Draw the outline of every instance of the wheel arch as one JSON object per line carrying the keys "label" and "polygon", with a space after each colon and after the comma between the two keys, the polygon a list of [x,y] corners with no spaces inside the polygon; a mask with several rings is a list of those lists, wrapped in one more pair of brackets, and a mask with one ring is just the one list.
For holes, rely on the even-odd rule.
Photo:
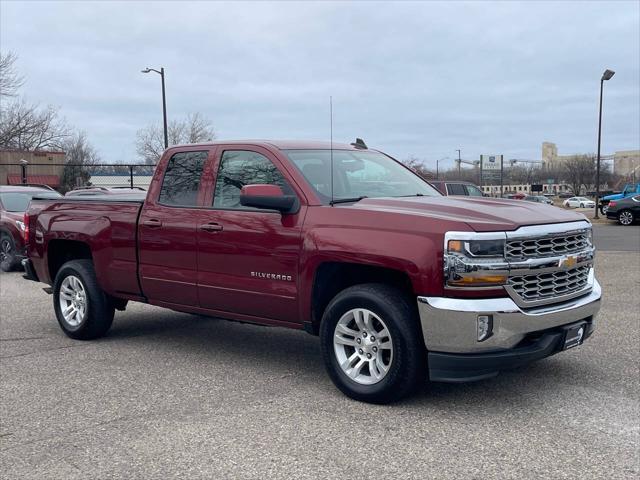
{"label": "wheel arch", "polygon": [[311,291],[311,311],[309,317],[310,321],[305,323],[305,330],[315,335],[319,333],[321,319],[326,308],[330,302],[337,294],[345,289],[355,285],[369,283],[378,283],[392,286],[409,295],[415,295],[411,279],[407,272],[392,268],[367,264],[344,262],[325,261],[318,265],[313,276],[313,283]]}
{"label": "wheel arch", "polygon": [[93,256],[89,244],[85,242],[77,240],[57,239],[53,239],[48,242],[47,249],[47,265],[49,276],[52,282],[54,281],[58,271],[68,261],[80,259],[85,259],[93,261]]}

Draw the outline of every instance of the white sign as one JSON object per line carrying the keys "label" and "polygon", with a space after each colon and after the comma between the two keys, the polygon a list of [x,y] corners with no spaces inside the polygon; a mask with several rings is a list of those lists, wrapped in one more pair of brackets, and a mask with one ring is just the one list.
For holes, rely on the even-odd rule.
{"label": "white sign", "polygon": [[481,155],[481,166],[482,170],[489,171],[499,171],[502,169],[503,155]]}

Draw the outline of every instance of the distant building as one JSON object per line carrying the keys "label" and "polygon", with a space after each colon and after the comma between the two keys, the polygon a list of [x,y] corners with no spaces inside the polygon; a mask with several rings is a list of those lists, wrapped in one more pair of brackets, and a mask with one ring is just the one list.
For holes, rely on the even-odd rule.
{"label": "distant building", "polygon": [[[629,151],[618,151],[613,154],[601,155],[601,160],[605,161],[604,169],[608,165],[612,167],[613,173],[624,177],[636,175],[636,179],[640,174],[640,150],[631,150]],[[550,142],[542,142],[542,161],[543,167],[550,169],[561,167],[563,163],[570,159],[575,158],[584,154],[558,155],[557,144]]]}
{"label": "distant building", "polygon": [[27,183],[40,184],[44,184],[55,188],[59,187],[64,167],[65,157],[65,152],[59,151],[44,151],[0,150],[0,185],[12,185],[22,183],[22,175],[21,160],[26,161]]}
{"label": "distant building", "polygon": [[[544,183],[542,186],[542,192],[531,192],[531,184],[507,184],[503,185],[503,190],[504,194],[511,193],[523,193],[529,195],[538,195],[547,193],[552,194],[567,193],[571,192],[571,188],[569,185],[562,183]],[[500,196],[500,185],[485,185],[481,187],[483,193],[493,196]]]}
{"label": "distant building", "polygon": [[621,151],[615,152],[613,170],[615,174],[627,177],[632,177],[635,179],[640,178],[640,150],[632,150],[628,151]]}

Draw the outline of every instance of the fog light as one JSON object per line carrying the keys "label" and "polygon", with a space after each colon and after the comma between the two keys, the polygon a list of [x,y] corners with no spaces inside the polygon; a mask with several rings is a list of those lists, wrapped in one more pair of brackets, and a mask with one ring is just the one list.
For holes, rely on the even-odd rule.
{"label": "fog light", "polygon": [[480,342],[485,340],[492,335],[493,324],[493,320],[491,315],[478,315],[477,320],[477,340]]}

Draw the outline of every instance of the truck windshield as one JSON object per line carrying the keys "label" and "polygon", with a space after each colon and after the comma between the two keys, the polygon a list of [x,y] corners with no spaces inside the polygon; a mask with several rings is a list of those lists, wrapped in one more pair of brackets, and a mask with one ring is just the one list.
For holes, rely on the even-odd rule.
{"label": "truck windshield", "polygon": [[[342,150],[333,150],[333,200],[369,197],[442,196],[439,192],[420,177],[391,158],[378,152]],[[328,204],[331,200],[331,150],[289,150],[285,153],[318,194],[323,203]]]}

